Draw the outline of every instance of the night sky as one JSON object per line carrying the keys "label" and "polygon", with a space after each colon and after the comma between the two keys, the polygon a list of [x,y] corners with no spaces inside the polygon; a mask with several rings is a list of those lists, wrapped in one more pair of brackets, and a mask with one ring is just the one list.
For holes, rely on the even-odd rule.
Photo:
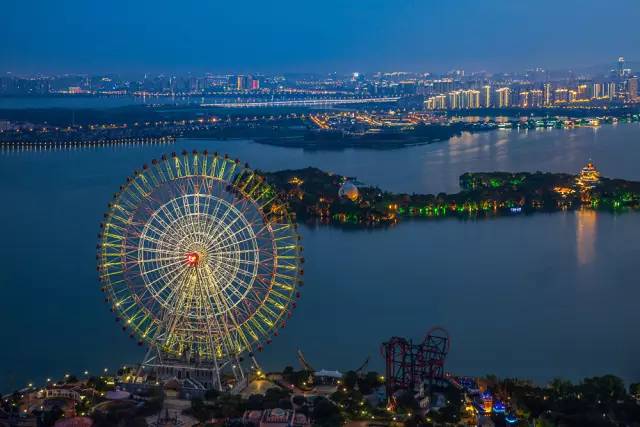
{"label": "night sky", "polygon": [[456,68],[469,70],[514,71],[538,66],[553,69],[578,67],[611,63],[620,55],[632,60],[640,60],[640,0],[441,0],[295,0],[182,0],[178,1],[148,0],[0,0],[0,70],[20,73],[47,72],[225,72],[392,71],[445,71]]}

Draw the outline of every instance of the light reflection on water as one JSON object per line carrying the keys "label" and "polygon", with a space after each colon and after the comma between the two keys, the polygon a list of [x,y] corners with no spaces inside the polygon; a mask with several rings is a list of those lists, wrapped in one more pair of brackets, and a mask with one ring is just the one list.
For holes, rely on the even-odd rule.
{"label": "light reflection on water", "polygon": [[576,211],[576,237],[577,259],[578,264],[583,265],[593,262],[596,253],[597,225],[598,214],[595,211],[586,209],[583,209]]}
{"label": "light reflection on water", "polygon": [[[541,381],[557,375],[575,378],[611,372],[630,380],[640,380],[640,343],[630,325],[639,325],[637,263],[640,252],[640,214],[614,216],[586,211],[475,221],[407,221],[389,230],[359,231],[302,225],[306,259],[303,295],[292,321],[260,358],[268,370],[296,364],[295,352],[299,347],[318,368],[354,369],[369,355],[372,369],[382,369],[378,344],[393,335],[420,337],[433,324],[445,325],[454,338],[448,369],[460,373],[528,376]],[[0,194],[3,202],[0,211],[0,269],[2,342],[16,344],[0,353],[0,390],[73,370],[96,370],[137,361],[142,356],[136,344],[120,331],[102,301],[95,274],[96,229],[112,193],[133,170],[166,152],[196,149],[225,152],[265,171],[310,166],[350,175],[392,191],[411,192],[458,191],[458,176],[465,171],[551,171],[576,173],[590,156],[604,175],[640,180],[640,126],[603,127],[596,133],[588,129],[467,134],[447,142],[392,151],[356,150],[317,152],[266,146],[244,141],[181,140],[172,145],[153,145],[48,151],[0,152]],[[594,335],[601,344],[593,348]]]}

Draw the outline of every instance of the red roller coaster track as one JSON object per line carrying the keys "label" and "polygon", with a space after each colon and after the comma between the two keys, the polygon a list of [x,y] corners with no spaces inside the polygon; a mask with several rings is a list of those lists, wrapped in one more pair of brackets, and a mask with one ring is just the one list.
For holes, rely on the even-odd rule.
{"label": "red roller coaster track", "polygon": [[430,329],[421,343],[415,345],[412,340],[400,337],[393,337],[388,341],[382,344],[381,351],[386,363],[386,384],[387,394],[390,399],[397,390],[417,390],[423,382],[431,386],[444,380],[444,363],[450,347],[450,340],[448,332],[439,326]]}

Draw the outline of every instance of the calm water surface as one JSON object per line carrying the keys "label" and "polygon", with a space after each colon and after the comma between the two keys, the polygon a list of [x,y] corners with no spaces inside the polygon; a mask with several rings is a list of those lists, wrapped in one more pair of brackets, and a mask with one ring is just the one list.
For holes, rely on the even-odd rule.
{"label": "calm water surface", "polygon": [[[542,382],[556,375],[573,379],[611,372],[631,381],[640,381],[640,343],[637,330],[640,319],[637,259],[640,255],[640,214],[615,215],[580,212],[474,221],[408,221],[388,230],[353,231],[327,227],[301,227],[307,262],[303,295],[292,321],[260,358],[266,368],[279,369],[288,364],[296,365],[295,351],[300,347],[315,368],[354,369],[369,355],[372,368],[382,369],[379,344],[392,335],[420,338],[435,323],[446,327],[453,337],[448,369],[459,373],[530,377]],[[245,141],[180,141],[173,146],[139,146],[51,152],[0,152],[0,287],[0,317],[2,348],[0,355],[0,391],[70,372],[95,371],[137,361],[142,357],[139,348],[119,328],[102,299],[95,273],[95,248],[99,222],[112,194],[130,171],[166,151],[197,148],[230,153],[255,167],[270,170],[311,165],[349,175],[393,191],[418,192],[456,191],[458,175],[465,171],[532,170],[575,172],[591,157],[605,175],[640,180],[640,128],[636,124],[569,131],[496,132],[458,137],[448,142],[393,151],[356,150],[317,152],[269,147]]]}

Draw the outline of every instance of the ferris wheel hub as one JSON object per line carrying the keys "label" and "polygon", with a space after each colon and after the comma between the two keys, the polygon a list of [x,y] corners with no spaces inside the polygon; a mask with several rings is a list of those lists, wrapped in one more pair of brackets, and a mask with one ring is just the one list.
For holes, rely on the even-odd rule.
{"label": "ferris wheel hub", "polygon": [[197,252],[190,252],[186,254],[187,264],[192,267],[196,267],[197,266],[199,262],[201,257],[199,253]]}

